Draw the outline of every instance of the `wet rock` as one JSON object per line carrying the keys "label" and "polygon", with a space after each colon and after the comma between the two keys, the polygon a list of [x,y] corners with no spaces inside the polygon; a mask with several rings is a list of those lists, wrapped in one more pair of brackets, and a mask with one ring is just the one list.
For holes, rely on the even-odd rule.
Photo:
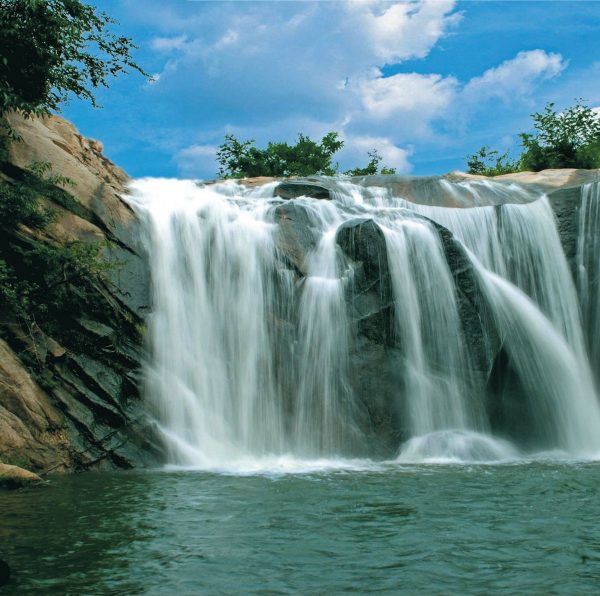
{"label": "wet rock", "polygon": [[[369,413],[373,434],[373,443],[384,453],[395,448],[408,435],[404,421],[406,414],[403,398],[404,389],[402,348],[395,335],[395,310],[385,237],[379,226],[372,219],[357,219],[344,223],[338,230],[336,241],[348,259],[352,273],[347,294],[348,312],[355,331],[350,357],[351,363],[351,383],[356,395],[364,404]],[[472,377],[483,385],[493,367],[495,356],[499,349],[499,339],[486,327],[488,319],[485,302],[481,296],[473,267],[462,246],[446,228],[420,215],[407,212],[406,217],[425,221],[436,230],[453,279],[457,296],[457,305],[463,334],[471,356]]]}
{"label": "wet rock", "polygon": [[318,238],[316,232],[311,226],[311,221],[306,209],[303,205],[291,202],[275,207],[273,215],[275,221],[278,225],[276,240],[277,248],[284,259],[302,275],[307,275],[306,262],[306,256],[315,248]]}
{"label": "wet rock", "polygon": [[335,240],[352,264],[352,278],[349,288],[348,300],[350,317],[358,326],[360,332],[370,339],[386,346],[391,344],[393,332],[393,299],[391,281],[387,258],[387,251],[383,232],[372,219],[355,219],[340,225]]}
{"label": "wet rock", "polygon": [[331,198],[329,190],[323,186],[318,184],[305,181],[299,181],[289,180],[279,184],[274,191],[275,195],[284,199],[294,199],[300,197],[307,197],[327,200]]}
{"label": "wet rock", "polygon": [[556,217],[558,233],[568,262],[575,279],[577,274],[576,269],[576,259],[578,236],[578,226],[579,206],[581,199],[582,187],[576,187],[556,190],[548,195],[548,199]]}

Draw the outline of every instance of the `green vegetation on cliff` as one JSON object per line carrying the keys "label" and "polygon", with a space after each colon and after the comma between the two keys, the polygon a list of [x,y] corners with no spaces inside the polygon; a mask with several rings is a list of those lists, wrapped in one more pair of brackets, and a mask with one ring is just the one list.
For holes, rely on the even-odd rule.
{"label": "green vegetation on cliff", "polygon": [[540,171],[544,169],[565,168],[591,169],[600,167],[600,114],[579,101],[561,112],[556,112],[554,103],[547,104],[544,111],[532,114],[534,132],[519,134],[523,151],[516,160],[512,160],[507,152],[502,154],[485,146],[467,159],[468,173],[492,176],[521,171]]}
{"label": "green vegetation on cliff", "polygon": [[0,228],[3,232],[3,239],[0,243],[0,306],[7,308],[23,323],[39,322],[51,306],[68,308],[69,294],[66,289],[71,283],[101,276],[105,266],[100,256],[101,246],[97,244],[59,243],[48,238],[44,231],[54,218],[53,210],[47,204],[77,205],[77,198],[59,187],[68,185],[70,181],[61,175],[48,176],[49,163],[31,163],[27,171],[17,169],[8,164],[9,144],[20,140],[6,119],[8,112],[17,111],[25,117],[48,114],[68,100],[70,95],[87,100],[97,107],[94,91],[100,87],[107,87],[109,78],[131,69],[147,76],[143,70],[132,58],[131,52],[135,47],[130,39],[112,33],[109,28],[117,22],[92,5],[78,0],[0,0],[0,126],[6,133],[0,136]]}
{"label": "green vegetation on cliff", "polygon": [[[60,205],[69,194],[56,185],[57,178],[43,178],[40,171],[46,169],[40,164],[32,164],[30,171],[14,173],[15,179],[1,177],[0,182],[0,229],[2,233],[0,244],[0,309],[8,310],[22,324],[29,326],[35,323],[42,326],[53,319],[58,311],[68,309],[72,302],[73,296],[69,289],[75,284],[84,289],[91,279],[102,279],[107,266],[101,256],[102,245],[78,242],[60,243],[45,237],[44,231],[55,220],[55,213],[51,207],[44,206],[50,201]],[[7,163],[1,163],[0,172],[12,169]]]}

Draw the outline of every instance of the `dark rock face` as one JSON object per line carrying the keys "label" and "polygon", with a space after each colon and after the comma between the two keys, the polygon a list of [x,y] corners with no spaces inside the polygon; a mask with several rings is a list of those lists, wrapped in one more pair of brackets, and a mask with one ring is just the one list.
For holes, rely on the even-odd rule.
{"label": "dark rock face", "polygon": [[355,219],[342,224],[337,232],[336,241],[348,260],[352,273],[346,290],[347,311],[353,330],[353,338],[350,355],[350,382],[356,396],[363,404],[367,411],[375,454],[385,455],[393,452],[399,443],[400,416],[397,407],[398,388],[402,386],[399,376],[402,369],[398,364],[399,352],[394,346],[394,302],[384,234],[379,226],[371,219]]}
{"label": "dark rock face", "polygon": [[276,240],[278,250],[281,258],[300,275],[306,275],[306,257],[315,247],[318,239],[317,235],[311,226],[310,218],[305,207],[299,203],[289,202],[275,208],[273,212],[274,221],[278,224]]}
{"label": "dark rock face", "polygon": [[337,231],[336,241],[346,256],[351,261],[353,274],[347,298],[350,318],[358,327],[360,333],[372,341],[388,346],[392,345],[393,329],[393,296],[384,234],[374,220],[358,219],[343,223]]}
{"label": "dark rock face", "polygon": [[[336,241],[352,265],[353,274],[347,297],[349,316],[355,329],[354,342],[351,354],[352,385],[356,395],[365,405],[369,413],[374,437],[383,452],[393,451],[406,436],[402,403],[403,382],[402,373],[402,348],[395,337],[395,310],[384,232],[372,219],[356,219],[339,226]],[[449,268],[454,279],[460,319],[464,336],[474,360],[470,363],[476,381],[484,383],[492,368],[496,352],[499,348],[498,340],[484,327],[486,318],[485,305],[481,298],[473,268],[462,247],[446,228],[417,214],[407,213],[407,217],[426,221],[437,231]]]}
{"label": "dark rock face", "polygon": [[575,262],[577,249],[578,227],[578,209],[581,197],[581,187],[574,187],[572,188],[560,189],[553,192],[548,195],[549,201],[556,217],[558,230],[560,238],[567,260],[574,275],[576,275],[576,266]]}
{"label": "dark rock face", "polygon": [[0,586],[8,584],[10,580],[10,568],[8,564],[4,561],[0,559]]}
{"label": "dark rock face", "polygon": [[327,200],[331,198],[329,190],[321,185],[304,180],[299,181],[289,180],[279,184],[275,190],[275,195],[284,199],[294,199],[303,196],[318,199],[323,199]]}

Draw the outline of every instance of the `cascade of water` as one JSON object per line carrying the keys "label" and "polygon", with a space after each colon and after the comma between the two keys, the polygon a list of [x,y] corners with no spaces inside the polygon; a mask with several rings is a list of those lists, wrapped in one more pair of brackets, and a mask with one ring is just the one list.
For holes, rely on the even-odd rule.
{"label": "cascade of water", "polygon": [[453,232],[485,268],[508,280],[528,295],[538,306],[567,340],[580,361],[586,361],[577,296],[573,279],[558,234],[554,215],[547,199],[543,197],[535,201],[524,204],[505,204],[501,208],[483,207],[465,210],[412,206],[419,212],[438,222]]}
{"label": "cascade of water", "polygon": [[580,362],[566,340],[528,297],[513,285],[480,265],[475,257],[470,255],[480,277],[481,287],[492,308],[496,324],[503,338],[504,344],[527,392],[536,428],[540,437],[545,444],[571,453],[593,455],[600,453],[600,409],[585,362]]}
{"label": "cascade of water", "polygon": [[254,200],[231,202],[225,198],[228,187],[200,188],[192,182],[163,180],[139,180],[132,185],[133,200],[146,217],[150,234],[149,245],[154,285],[154,311],[150,327],[153,353],[147,390],[159,411],[159,419],[171,438],[172,458],[176,462],[208,465],[230,460],[248,452],[275,451],[281,449],[283,438],[282,413],[275,395],[275,385],[271,366],[273,349],[266,323],[268,310],[274,294],[270,281],[273,255],[273,225],[265,222],[266,203]]}
{"label": "cascade of water", "polygon": [[299,385],[295,421],[295,438],[301,452],[315,456],[314,449],[319,453],[340,454],[347,450],[352,424],[352,392],[348,379],[349,327],[347,320],[343,283],[338,273],[334,227],[323,234],[315,252],[309,256],[310,263],[300,302],[299,324],[300,350]]}
{"label": "cascade of water", "polygon": [[[275,184],[249,189],[232,182],[203,187],[189,181],[141,180],[133,183],[130,200],[145,221],[154,288],[154,308],[150,323],[152,361],[148,367],[146,387],[170,447],[172,462],[210,467],[229,466],[231,462],[290,453],[298,457],[338,457],[368,452],[365,411],[351,387],[349,358],[354,337],[346,309],[345,285],[351,272],[335,241],[339,225],[356,218],[373,220],[383,232],[394,304],[394,350],[400,370],[396,398],[408,439],[400,449],[400,461],[504,459],[517,456],[514,447],[490,434],[489,397],[473,371],[474,349],[465,340],[455,278],[435,222],[448,229],[464,247],[466,263],[472,262],[480,295],[490,313],[489,334],[499,338],[524,389],[541,447],[554,447],[573,453],[600,452],[600,414],[585,350],[576,294],[548,201],[505,185],[474,182],[440,184],[458,209],[408,202],[385,188],[359,186],[347,180],[330,181],[332,201],[296,198],[316,239],[302,266],[306,274],[299,282],[279,257],[274,208],[283,203],[272,195]],[[597,185],[584,191],[580,213],[579,288],[589,329],[600,324],[600,308],[594,299],[600,268],[594,231],[599,215]],[[513,193],[517,204],[497,205]],[[600,350],[590,337],[590,353],[600,355]]]}
{"label": "cascade of water", "polygon": [[590,360],[596,372],[596,382],[600,386],[600,293],[599,289],[600,277],[600,183],[586,184],[582,190],[579,208],[578,227],[578,237],[576,261],[577,265],[577,282],[585,330],[587,330],[587,347]]}
{"label": "cascade of water", "polygon": [[454,284],[436,232],[427,221],[408,218],[387,221],[384,230],[394,294],[397,338],[403,352],[405,389],[407,395],[411,434],[421,435],[445,429],[474,428],[481,418],[470,405],[469,395],[471,388],[468,376],[468,366],[457,308]]}

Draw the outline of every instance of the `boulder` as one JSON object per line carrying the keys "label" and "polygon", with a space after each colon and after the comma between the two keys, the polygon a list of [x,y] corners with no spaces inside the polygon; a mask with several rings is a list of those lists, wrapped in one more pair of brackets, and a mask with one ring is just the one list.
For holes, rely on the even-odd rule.
{"label": "boulder", "polygon": [[276,241],[277,248],[284,261],[300,275],[304,277],[307,273],[307,266],[306,257],[316,246],[318,236],[312,227],[309,215],[305,207],[299,203],[291,202],[276,207],[273,212],[273,217],[278,226],[277,230]]}
{"label": "boulder", "polygon": [[14,489],[32,486],[42,482],[42,478],[36,474],[18,466],[0,463],[0,488],[10,489]]}
{"label": "boulder", "polygon": [[337,231],[336,241],[352,265],[352,279],[349,288],[348,302],[350,318],[358,326],[359,332],[371,340],[380,343],[384,346],[390,346],[393,335],[393,296],[384,234],[378,225],[371,219],[355,219],[342,224]]}
{"label": "boulder", "polygon": [[330,191],[323,185],[302,179],[298,180],[288,180],[281,183],[275,188],[275,195],[284,199],[294,199],[300,197],[307,197],[326,200],[330,199]]}

